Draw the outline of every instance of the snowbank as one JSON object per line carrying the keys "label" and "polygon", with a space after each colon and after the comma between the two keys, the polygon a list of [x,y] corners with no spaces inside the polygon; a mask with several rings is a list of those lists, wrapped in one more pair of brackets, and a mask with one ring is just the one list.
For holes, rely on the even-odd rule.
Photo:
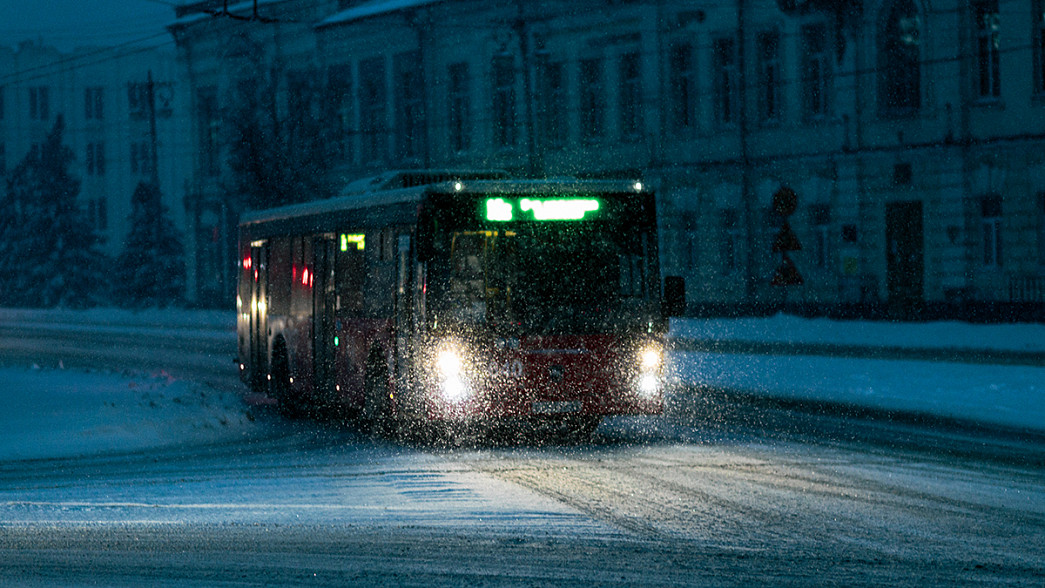
{"label": "snowbank", "polygon": [[684,319],[672,321],[671,336],[682,339],[775,343],[808,343],[849,346],[1011,351],[1045,352],[1045,324],[1037,323],[1002,324],[975,324],[953,321],[913,323],[805,318],[780,314],[767,318],[709,319]]}
{"label": "snowbank", "polygon": [[757,355],[680,352],[672,356],[669,368],[677,382],[693,386],[735,391],[773,398],[826,402],[880,410],[922,414],[1014,428],[1045,431],[1045,368],[1040,367],[806,356]]}
{"label": "snowbank", "polygon": [[256,428],[239,398],[227,393],[220,393],[189,382],[176,380],[163,373],[140,375],[125,375],[74,370],[49,370],[0,367],[0,461],[85,455],[106,452],[132,452],[170,445],[219,442],[250,434]]}

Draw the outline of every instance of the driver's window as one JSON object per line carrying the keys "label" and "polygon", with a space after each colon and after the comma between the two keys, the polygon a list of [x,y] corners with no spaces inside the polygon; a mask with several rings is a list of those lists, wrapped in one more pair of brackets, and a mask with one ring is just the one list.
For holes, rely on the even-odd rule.
{"label": "driver's window", "polygon": [[451,263],[450,298],[451,302],[451,309],[460,319],[472,322],[484,321],[486,312],[484,275],[486,240],[485,234],[481,232],[462,232],[453,234],[450,259]]}

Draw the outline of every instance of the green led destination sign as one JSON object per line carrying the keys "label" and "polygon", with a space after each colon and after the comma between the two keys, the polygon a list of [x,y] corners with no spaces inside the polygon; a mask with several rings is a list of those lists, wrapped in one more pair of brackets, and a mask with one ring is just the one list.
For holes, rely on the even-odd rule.
{"label": "green led destination sign", "polygon": [[485,212],[486,220],[498,222],[521,221],[566,221],[589,220],[596,214],[600,207],[599,200],[591,198],[550,198],[546,199],[526,198],[488,198],[485,202]]}

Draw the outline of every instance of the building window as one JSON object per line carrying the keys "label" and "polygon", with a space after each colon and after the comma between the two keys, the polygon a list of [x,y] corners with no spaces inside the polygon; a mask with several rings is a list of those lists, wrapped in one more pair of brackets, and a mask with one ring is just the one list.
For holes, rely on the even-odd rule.
{"label": "building window", "polygon": [[541,77],[540,102],[541,140],[542,146],[552,149],[559,149],[564,148],[568,134],[568,126],[565,106],[567,102],[566,71],[564,63],[544,60],[541,63]]}
{"label": "building window", "polygon": [[396,107],[395,149],[400,160],[420,160],[426,140],[424,125],[424,102],[420,55],[417,51],[395,55],[394,67],[395,71],[394,83]]}
{"label": "building window", "polygon": [[494,58],[492,71],[493,85],[493,134],[495,146],[501,148],[516,146],[517,139],[516,116],[515,69],[515,61],[512,55],[499,55]]}
{"label": "building window", "polygon": [[[1038,258],[1040,267],[1045,268],[1045,191],[1037,193],[1037,201],[1038,209],[1037,213],[1038,219]],[[2,145],[0,145],[0,154],[2,154]]]}
{"label": "building window", "polygon": [[130,146],[130,169],[132,174],[142,176],[148,176],[152,174],[153,170],[153,161],[150,147],[148,142],[142,141],[137,142],[132,142]]}
{"label": "building window", "polygon": [[813,264],[817,267],[825,269],[830,267],[830,251],[831,247],[830,238],[830,206],[819,204],[810,206],[809,211],[809,218],[812,236],[812,246],[811,251]]}
{"label": "building window", "polygon": [[736,123],[738,99],[738,76],[735,40],[730,38],[723,38],[713,41],[713,57],[715,116],[716,122],[720,124],[731,124]]}
{"label": "building window", "polygon": [[382,162],[387,156],[387,99],[385,61],[383,57],[375,57],[360,62],[359,80],[360,90],[359,102],[360,126],[362,142],[362,156],[365,163]]}
{"label": "building window", "polygon": [[739,269],[739,260],[742,237],[738,211],[734,209],[723,209],[721,213],[721,219],[722,237],[720,243],[720,268],[722,275],[730,275],[736,273]]}
{"label": "building window", "polygon": [[802,86],[803,116],[807,119],[821,119],[829,115],[830,65],[827,27],[822,23],[802,27]]}
{"label": "building window", "polygon": [[[1045,94],[1045,0],[1034,0],[1033,5],[1032,21],[1033,33],[1033,44],[1035,79],[1035,94]],[[2,117],[2,107],[0,107],[0,117]],[[0,104],[2,104],[2,98],[0,98]]]}
{"label": "building window", "polygon": [[636,52],[629,52],[621,55],[619,65],[619,81],[620,89],[618,106],[621,138],[627,141],[636,141],[642,138],[643,123],[642,110],[643,99],[642,92],[641,67],[640,54]]}
{"label": "building window", "polygon": [[286,76],[286,95],[287,117],[284,127],[288,145],[293,149],[302,153],[314,152],[314,147],[318,130],[316,122],[319,118],[319,107],[316,83],[318,76],[315,71],[302,70],[289,72]]}
{"label": "building window", "polygon": [[158,82],[154,84],[154,97],[156,116],[160,118],[171,118],[173,114],[174,90],[172,82]]}
{"label": "building window", "polygon": [[881,36],[882,40],[879,49],[879,104],[884,116],[908,115],[921,107],[921,89],[920,38],[921,19],[913,0],[895,0],[886,6],[886,16]]}
{"label": "building window", "polygon": [[29,92],[30,120],[46,120],[50,118],[49,105],[49,87],[30,87]]}
{"label": "building window", "polygon": [[453,152],[464,152],[470,148],[470,86],[469,67],[467,63],[462,62],[452,64],[448,67],[449,87],[448,105],[449,113],[449,137],[450,147]]}
{"label": "building window", "polygon": [[1000,97],[1001,91],[1000,66],[1000,21],[998,0],[980,0],[973,4],[975,32],[976,36],[978,80],[978,95],[982,98],[994,99]]}
{"label": "building window", "polygon": [[766,123],[779,122],[782,110],[781,97],[780,33],[773,31],[759,33],[757,40],[758,76],[758,111],[761,122]]}
{"label": "building window", "polygon": [[128,109],[129,115],[132,119],[141,120],[147,118],[149,109],[148,88],[148,84],[140,82],[133,82],[128,84]]}
{"label": "building window", "polygon": [[983,242],[983,266],[988,267],[1001,267],[1003,247],[1002,238],[1002,201],[1000,195],[991,195],[981,199],[981,222]]}
{"label": "building window", "polygon": [[[220,172],[220,127],[221,113],[218,105],[217,90],[213,87],[204,87],[199,90],[197,97],[197,116],[198,134],[200,138],[199,159],[200,170],[203,174],[212,177],[217,176]],[[135,165],[132,157],[132,166]]]}
{"label": "building window", "polygon": [[85,160],[86,164],[86,171],[88,175],[100,176],[105,175],[106,162],[104,146],[104,142],[88,142]]}
{"label": "building window", "polygon": [[583,59],[580,63],[580,86],[579,90],[580,104],[580,128],[582,140],[588,143],[594,143],[601,139],[605,124],[605,91],[602,58]]}
{"label": "building window", "polygon": [[103,231],[107,229],[107,213],[106,209],[107,203],[104,197],[89,200],[87,204],[87,222],[95,231]]}
{"label": "building window", "polygon": [[300,128],[304,122],[313,118],[313,106],[314,90],[312,85],[315,78],[314,72],[308,71],[293,71],[286,74],[286,85],[288,120],[292,121],[292,125]]}
{"label": "building window", "polygon": [[85,89],[85,118],[88,120],[103,120],[103,88],[99,87],[90,87]]}
{"label": "building window", "polygon": [[697,87],[693,45],[687,42],[673,44],[670,49],[669,66],[669,122],[671,131],[678,137],[691,137],[695,134],[696,124]]}
{"label": "building window", "polygon": [[341,162],[348,162],[352,160],[353,151],[352,146],[354,137],[352,115],[352,73],[350,64],[342,64],[329,67],[327,74],[327,93],[326,110],[332,136],[331,145],[332,154]]}

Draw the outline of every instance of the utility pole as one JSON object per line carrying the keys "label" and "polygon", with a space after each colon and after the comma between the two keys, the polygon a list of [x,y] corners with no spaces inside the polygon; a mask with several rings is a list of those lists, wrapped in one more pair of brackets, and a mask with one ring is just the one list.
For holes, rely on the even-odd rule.
{"label": "utility pole", "polygon": [[525,19],[524,2],[516,1],[516,18],[513,24],[513,29],[519,40],[521,67],[522,65],[523,85],[524,131],[526,135],[527,175],[533,177],[539,169],[543,172],[543,164],[538,165],[537,132],[534,103],[534,89],[533,70],[534,64],[529,35],[529,28]]}
{"label": "utility pole", "polygon": [[756,235],[755,198],[751,183],[751,166],[749,148],[749,129],[747,95],[746,30],[747,0],[737,0],[738,33],[737,38],[738,90],[738,123],[741,175],[741,197],[746,237],[745,297],[748,303],[753,305],[756,295],[756,253],[754,244]]}
{"label": "utility pole", "polygon": [[158,159],[158,143],[156,114],[155,93],[155,85],[151,70],[149,70],[147,78],[147,98],[149,111],[150,129],[150,150],[151,180],[158,192],[159,188]]}

